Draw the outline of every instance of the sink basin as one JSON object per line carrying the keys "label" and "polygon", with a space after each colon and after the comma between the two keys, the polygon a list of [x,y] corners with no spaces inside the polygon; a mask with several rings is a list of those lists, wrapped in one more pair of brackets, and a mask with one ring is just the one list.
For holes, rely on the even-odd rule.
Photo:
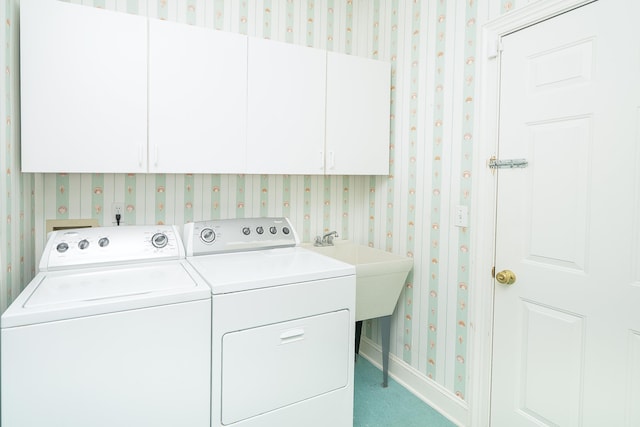
{"label": "sink basin", "polygon": [[345,240],[334,240],[334,246],[315,247],[311,244],[303,245],[308,249],[352,265],[356,266],[356,321],[391,315],[394,310],[407,276],[413,265],[413,259]]}

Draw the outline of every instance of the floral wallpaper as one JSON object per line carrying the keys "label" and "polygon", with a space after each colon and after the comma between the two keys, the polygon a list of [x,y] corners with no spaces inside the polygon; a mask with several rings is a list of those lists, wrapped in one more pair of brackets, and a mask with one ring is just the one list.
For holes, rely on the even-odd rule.
{"label": "floral wallpaper", "polygon": [[0,238],[0,311],[3,311],[18,294],[35,273],[34,234],[35,217],[33,213],[34,200],[33,185],[33,176],[20,174],[20,149],[19,80],[18,21],[18,1],[6,0],[0,9],[0,19],[4,26],[0,34],[2,50],[0,54],[0,68],[3,72],[3,80],[0,84],[2,96],[0,100],[0,172]]}
{"label": "floral wallpaper", "polygon": [[[325,231],[336,229],[341,237],[414,258],[414,265],[393,318],[391,350],[403,362],[462,400],[466,399],[469,326],[469,270],[473,252],[470,242],[470,229],[453,227],[450,220],[454,205],[470,206],[474,133],[476,56],[479,49],[479,23],[530,2],[526,0],[77,0],[73,3],[245,34],[387,61],[391,64],[390,176],[340,176],[113,174],[21,174],[19,159],[19,0],[5,0],[0,10],[2,20],[0,65],[4,73],[0,103],[0,171],[0,218],[0,311],[4,310],[33,276],[46,238],[46,219],[96,218],[102,226],[111,224],[111,203],[124,203],[124,224],[181,223],[211,218],[281,215],[290,217],[304,242]],[[372,340],[379,340],[376,320],[366,321],[364,334]]]}

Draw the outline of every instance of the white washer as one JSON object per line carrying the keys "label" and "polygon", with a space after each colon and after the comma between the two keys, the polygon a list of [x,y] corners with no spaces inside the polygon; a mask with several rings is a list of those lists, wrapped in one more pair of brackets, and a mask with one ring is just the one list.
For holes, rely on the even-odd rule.
{"label": "white washer", "polygon": [[299,242],[293,227],[286,218],[252,218],[246,219],[215,220],[186,224],[184,234],[187,258],[212,288],[212,426],[273,427],[351,427],[353,422],[353,382],[355,303],[355,267],[318,254],[298,246]]}
{"label": "white washer", "polygon": [[184,249],[177,229],[172,226],[131,226],[66,230],[51,232],[40,263],[40,271],[1,317],[1,414],[3,427],[42,426],[81,427],[210,426],[210,359],[211,291],[186,261]]}

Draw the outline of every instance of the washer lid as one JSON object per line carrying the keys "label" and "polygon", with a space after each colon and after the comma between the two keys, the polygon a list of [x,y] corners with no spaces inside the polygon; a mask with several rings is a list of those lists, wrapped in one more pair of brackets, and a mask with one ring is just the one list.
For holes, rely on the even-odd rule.
{"label": "washer lid", "polygon": [[345,276],[355,275],[355,266],[347,264],[300,247],[291,247],[265,250],[207,255],[188,257],[189,261],[204,278],[212,289],[213,294],[220,294],[319,280]]}
{"label": "washer lid", "polygon": [[106,268],[87,268],[39,273],[2,316],[2,327],[8,327],[66,319],[113,312],[210,298],[210,290],[185,261],[158,262]]}

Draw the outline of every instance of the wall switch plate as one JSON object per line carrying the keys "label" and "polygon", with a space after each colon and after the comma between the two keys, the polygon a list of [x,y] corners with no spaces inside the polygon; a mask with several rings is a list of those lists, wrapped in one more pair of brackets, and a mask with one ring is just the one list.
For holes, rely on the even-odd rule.
{"label": "wall switch plate", "polygon": [[458,227],[468,227],[469,221],[469,215],[467,206],[460,205],[456,205],[454,211],[454,225]]}
{"label": "wall switch plate", "polygon": [[[124,203],[122,202],[113,202],[111,206],[111,210],[112,214],[111,216],[113,225],[124,225]],[[116,215],[119,215],[120,220],[118,222]]]}

